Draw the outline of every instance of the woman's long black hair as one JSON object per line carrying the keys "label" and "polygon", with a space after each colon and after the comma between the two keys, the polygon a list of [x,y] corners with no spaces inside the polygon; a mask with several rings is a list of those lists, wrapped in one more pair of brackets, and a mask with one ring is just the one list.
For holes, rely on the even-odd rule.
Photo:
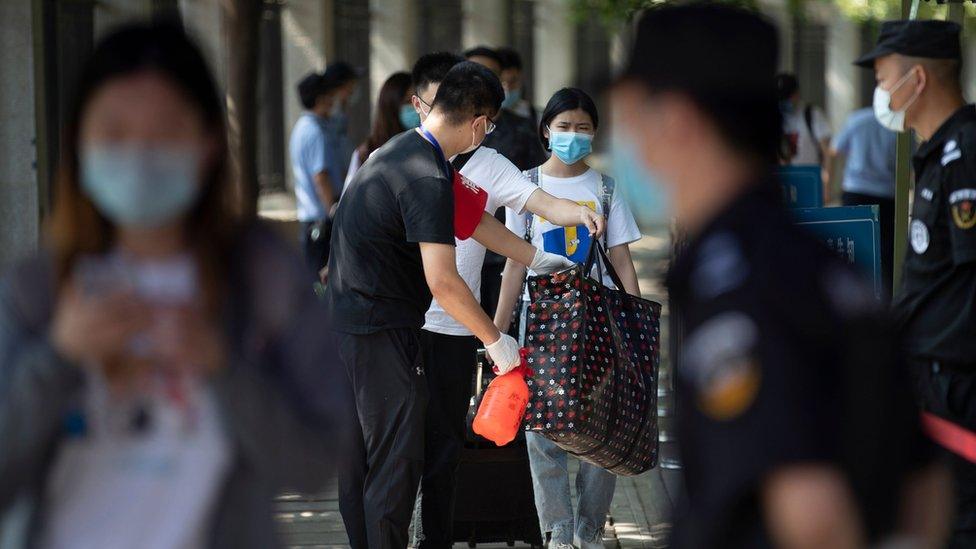
{"label": "woman's long black hair", "polygon": [[360,161],[363,162],[373,151],[381,146],[394,136],[406,130],[399,118],[400,109],[403,104],[403,100],[412,85],[412,78],[410,74],[405,72],[398,72],[391,75],[380,88],[370,134],[358,149]]}

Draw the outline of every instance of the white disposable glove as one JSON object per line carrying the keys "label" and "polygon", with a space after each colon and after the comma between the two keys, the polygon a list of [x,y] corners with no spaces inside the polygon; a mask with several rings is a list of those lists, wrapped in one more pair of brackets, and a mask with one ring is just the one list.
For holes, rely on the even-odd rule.
{"label": "white disposable glove", "polygon": [[531,263],[528,268],[537,274],[548,274],[575,266],[574,262],[562,255],[546,252],[538,248]]}
{"label": "white disposable glove", "polygon": [[493,371],[500,375],[507,373],[519,366],[521,362],[521,358],[517,341],[512,337],[506,334],[502,333],[497,341],[489,345],[486,345],[486,351],[494,366]]}

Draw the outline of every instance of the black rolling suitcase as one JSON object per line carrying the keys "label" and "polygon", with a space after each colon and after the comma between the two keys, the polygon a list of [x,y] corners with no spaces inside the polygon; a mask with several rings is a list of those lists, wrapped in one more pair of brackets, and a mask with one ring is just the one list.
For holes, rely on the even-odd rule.
{"label": "black rolling suitcase", "polygon": [[480,351],[473,383],[473,397],[468,419],[468,433],[457,472],[456,499],[454,513],[454,542],[468,542],[469,547],[474,547],[479,543],[506,543],[511,546],[518,542],[541,548],[543,544],[535,506],[530,469],[524,437],[522,433],[510,444],[500,447],[473,433],[470,426],[484,389],[494,376],[484,358],[484,352]]}

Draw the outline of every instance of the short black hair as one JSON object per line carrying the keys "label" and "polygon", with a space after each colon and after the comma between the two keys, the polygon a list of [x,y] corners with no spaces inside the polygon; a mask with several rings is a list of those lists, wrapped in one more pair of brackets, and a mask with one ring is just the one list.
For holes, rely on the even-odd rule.
{"label": "short black hair", "polygon": [[469,60],[473,57],[487,57],[497,62],[501,67],[503,64],[503,60],[496,50],[483,45],[480,45],[469,49],[464,52],[464,57]]}
{"label": "short black hair", "polygon": [[598,112],[594,101],[587,93],[578,88],[562,88],[551,97],[541,116],[538,130],[540,140],[545,148],[549,150],[549,141],[545,136],[544,131],[556,116],[564,112],[581,109],[590,115],[595,130],[599,125]]}
{"label": "short black hair", "polygon": [[301,104],[306,109],[310,109],[314,107],[319,97],[326,94],[334,88],[323,74],[313,72],[306,75],[298,84],[297,90]]}
{"label": "short black hair", "polygon": [[450,123],[458,124],[470,117],[484,115],[494,117],[500,109],[504,96],[504,91],[498,77],[489,69],[477,63],[465,60],[450,69],[441,83],[432,106],[445,114]]}
{"label": "short black hair", "polygon": [[338,61],[328,65],[323,75],[334,87],[339,87],[351,81],[358,80],[362,75],[362,70],[356,68],[344,61]]}
{"label": "short black hair", "polygon": [[464,61],[464,58],[454,53],[448,52],[437,52],[422,55],[414,65],[412,71],[412,75],[413,87],[417,93],[426,88],[431,84],[437,84],[443,81],[448,72],[456,65]]}
{"label": "short black hair", "polygon": [[[765,167],[776,165],[782,141],[782,119],[777,99],[775,80],[779,58],[779,39],[775,26],[766,18],[754,12],[726,4],[710,2],[696,2],[682,5],[669,4],[664,7],[647,10],[639,20],[629,62],[621,79],[642,84],[650,93],[676,92],[687,97],[713,122],[727,145]],[[669,51],[674,55],[648,55],[657,51]]]}
{"label": "short black hair", "polygon": [[500,62],[502,70],[513,69],[521,71],[523,67],[520,54],[514,49],[509,47],[501,47],[496,49],[496,53],[500,59]]}
{"label": "short black hair", "polygon": [[778,99],[782,101],[790,99],[799,89],[799,82],[795,75],[783,72],[776,75],[776,87]]}

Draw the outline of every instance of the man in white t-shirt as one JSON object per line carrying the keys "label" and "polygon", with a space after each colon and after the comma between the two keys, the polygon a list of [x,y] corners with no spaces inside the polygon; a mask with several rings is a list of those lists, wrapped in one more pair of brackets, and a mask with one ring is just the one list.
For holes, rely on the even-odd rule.
{"label": "man in white t-shirt", "polygon": [[[421,532],[418,538],[420,548],[453,546],[452,531],[455,475],[465,433],[465,421],[479,342],[464,326],[453,318],[434,300],[427,313],[421,341],[429,393],[426,430],[424,472],[421,485]],[[556,223],[573,227],[591,220],[603,233],[604,219],[594,211],[571,201],[553,197],[528,180],[514,164],[491,148],[480,147],[473,152],[453,159],[461,174],[485,190],[489,197],[485,209],[489,214],[503,205],[517,212],[528,211],[540,214]],[[413,69],[415,93],[412,102],[422,121],[426,119],[440,83],[449,69],[465,59],[450,53],[435,53],[420,57]],[[480,297],[481,275],[486,249],[473,239],[456,241],[456,260],[459,273],[476,297]]]}
{"label": "man in white t-shirt", "polygon": [[780,73],[777,77],[776,82],[783,122],[784,144],[782,153],[784,163],[788,165],[821,165],[824,185],[830,182],[830,168],[829,155],[832,132],[823,110],[816,106],[803,102],[800,96],[798,81],[794,75],[787,73]]}

